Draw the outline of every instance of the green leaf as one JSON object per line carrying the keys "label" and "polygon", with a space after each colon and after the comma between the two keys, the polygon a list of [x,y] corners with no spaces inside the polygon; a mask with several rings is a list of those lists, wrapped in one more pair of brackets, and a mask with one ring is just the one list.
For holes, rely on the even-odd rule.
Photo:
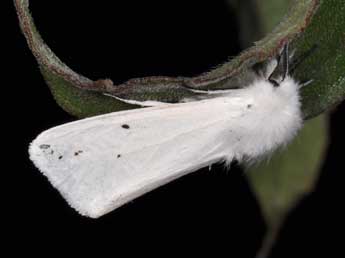
{"label": "green leaf", "polygon": [[44,65],[40,65],[40,69],[42,74],[52,93],[56,101],[65,111],[74,116],[81,118],[103,114],[108,113],[115,111],[126,110],[139,107],[135,105],[131,105],[115,99],[104,95],[98,92],[89,91],[81,90],[75,86],[72,82],[66,80],[61,76],[58,75],[50,70]]}
{"label": "green leaf", "polygon": [[[313,80],[312,84],[302,90],[304,119],[308,119],[314,117],[326,110],[342,101],[345,97],[345,1],[339,0],[320,0],[320,7],[310,23],[301,37],[294,41],[292,46],[296,51],[295,56],[301,55],[316,46],[316,50],[300,66],[296,72],[296,78],[302,81]],[[276,25],[282,15],[281,10],[286,10],[291,3],[296,5],[296,1],[286,0],[263,0],[259,6],[264,26],[269,32]]]}
{"label": "green leaf", "polygon": [[[263,62],[275,56],[286,43],[295,40],[307,29],[306,34],[313,36],[313,30],[317,30],[323,35],[321,47],[317,55],[304,64],[302,68],[298,70],[298,78],[315,78],[312,87],[307,87],[303,93],[303,108],[305,117],[309,118],[318,114],[344,97],[344,76],[339,74],[340,68],[343,63],[343,45],[341,41],[341,28],[331,34],[334,48],[329,50],[326,32],[332,30],[329,25],[336,24],[343,25],[343,19],[340,14],[329,17],[333,22],[323,23],[328,26],[318,26],[318,21],[312,19],[319,6],[319,0],[304,0],[296,1],[289,13],[283,20],[272,32],[235,58],[211,71],[195,77],[187,78],[154,77],[135,79],[129,81],[121,85],[113,85],[110,79],[93,81],[73,71],[56,56],[43,41],[36,29],[29,11],[29,0],[14,0],[21,27],[30,48],[37,60],[44,76],[58,104],[66,111],[78,117],[82,117],[139,107],[124,102],[118,99],[103,95],[106,93],[121,98],[129,98],[133,100],[153,100],[171,102],[178,102],[182,99],[194,95],[188,88],[215,90],[242,87],[253,80],[253,73],[250,68],[257,63]],[[318,14],[316,20],[329,18],[324,17],[330,2],[335,5],[337,10],[343,10],[343,1],[332,1],[321,1],[322,5]],[[302,36],[296,42],[297,50],[301,52],[309,49],[315,42],[312,37]],[[327,68],[317,69],[309,65],[322,56],[328,66]],[[307,26],[313,21],[311,29]],[[339,44],[334,47],[335,41]]]}
{"label": "green leaf", "polygon": [[268,225],[268,230],[264,240],[261,252],[257,257],[266,257],[272,246],[287,215],[303,197],[312,191],[319,176],[320,166],[322,163],[328,140],[327,133],[328,125],[328,120],[326,116],[322,115],[307,122],[302,130],[293,142],[285,150],[276,153],[270,158],[269,162],[263,162],[260,166],[251,168],[246,174],[252,189],[255,194],[264,217]]}
{"label": "green leaf", "polygon": [[[311,192],[319,175],[319,168],[322,163],[328,140],[328,117],[324,115],[315,119],[308,121],[299,135],[289,147],[281,153],[274,154],[270,162],[251,169],[247,172],[248,179],[258,200],[265,219],[268,224],[268,231],[257,257],[267,257],[287,214],[294,208],[301,198]],[[345,43],[345,19],[344,15],[345,1],[321,1],[321,6],[310,24],[302,35],[294,42],[293,46],[296,50],[295,55],[300,55],[317,45],[316,51],[299,66],[295,76],[302,81],[313,79],[313,84],[304,88],[302,93],[303,101],[303,108],[305,119],[314,117],[343,99],[345,85],[344,81],[345,69],[344,47]],[[261,0],[259,7],[262,19],[262,23],[266,29],[271,30],[279,20],[282,13],[292,1],[286,0]]]}
{"label": "green leaf", "polygon": [[305,87],[302,92],[303,104],[303,111],[306,119],[316,116],[326,110],[342,101],[345,97],[345,5],[345,1],[341,0],[322,0],[320,8],[305,32],[300,39],[295,42],[294,46],[297,50],[296,55],[309,50],[314,46],[317,47],[314,53],[302,63],[297,72],[297,77],[301,80],[308,80],[312,79],[313,83],[309,87]]}

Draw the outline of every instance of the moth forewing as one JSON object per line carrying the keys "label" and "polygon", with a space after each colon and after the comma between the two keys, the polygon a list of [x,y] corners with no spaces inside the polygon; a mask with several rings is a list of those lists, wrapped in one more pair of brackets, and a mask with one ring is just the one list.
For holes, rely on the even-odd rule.
{"label": "moth forewing", "polygon": [[224,98],[207,100],[159,107],[155,107],[115,113],[82,120],[53,128],[44,132],[35,139],[30,147],[30,157],[34,163],[67,200],[70,205],[84,215],[92,217],[98,217],[135,198],[159,186],[179,177],[225,158],[225,150],[221,135],[226,128],[227,123],[233,124],[238,116],[242,115],[244,105],[239,105],[238,101],[232,102]]}
{"label": "moth forewing", "polygon": [[288,54],[286,46],[282,52],[281,57],[268,63],[263,72],[259,72],[253,82],[239,89],[221,91],[211,94],[202,100],[190,100],[186,103],[158,105],[154,107],[118,112],[77,121],[50,129],[39,135],[31,144],[29,150],[31,160],[58,190],[71,206],[83,215],[96,218],[105,214],[151,190],[182,176],[214,163],[224,161],[229,164],[232,160],[255,160],[285,144],[293,138],[302,125],[302,119],[300,107],[299,86],[288,74]]}

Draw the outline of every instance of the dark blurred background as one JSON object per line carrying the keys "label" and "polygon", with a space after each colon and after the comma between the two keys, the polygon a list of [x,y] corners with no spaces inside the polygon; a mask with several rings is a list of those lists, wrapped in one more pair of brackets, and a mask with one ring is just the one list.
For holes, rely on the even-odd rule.
{"label": "dark blurred background", "polygon": [[[214,166],[211,172],[207,168],[164,186],[97,220],[82,217],[69,207],[58,193],[38,171],[28,159],[27,148],[31,140],[42,131],[51,127],[74,119],[57,106],[45,83],[20,31],[13,7],[10,14],[11,21],[8,25],[13,33],[13,57],[9,65],[14,74],[11,80],[11,99],[13,114],[10,118],[14,125],[12,132],[20,132],[20,148],[16,147],[14,167],[9,172],[13,178],[7,185],[10,189],[10,200],[13,207],[10,211],[10,220],[6,221],[11,226],[14,240],[20,247],[24,243],[30,243],[29,248],[38,251],[41,245],[55,250],[81,243],[80,250],[98,249],[104,251],[110,250],[114,256],[119,256],[119,252],[124,252],[128,255],[138,251],[143,255],[159,254],[164,257],[168,254],[189,255],[211,252],[212,257],[219,257],[222,252],[229,257],[254,257],[266,229],[259,207],[242,171],[237,165],[227,172],[222,166]],[[224,62],[241,51],[238,18],[225,1],[151,1],[125,1],[114,4],[109,1],[31,1],[30,5],[37,26],[46,42],[60,58],[74,70],[92,79],[109,77],[117,84],[131,78],[155,75],[184,76],[196,75]],[[344,251],[341,245],[344,239],[343,217],[340,212],[344,205],[344,188],[342,187],[344,132],[343,117],[345,113],[344,104],[333,110],[331,117],[330,144],[322,169],[322,174],[315,191],[303,200],[287,219],[271,257],[299,256],[310,257],[322,254],[326,258]],[[186,252],[181,247],[187,247]]]}

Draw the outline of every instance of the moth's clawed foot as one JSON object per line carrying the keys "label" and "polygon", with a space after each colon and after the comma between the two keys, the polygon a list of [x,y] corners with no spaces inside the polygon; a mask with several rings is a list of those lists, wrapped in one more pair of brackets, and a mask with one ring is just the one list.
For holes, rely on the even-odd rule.
{"label": "moth's clawed foot", "polygon": [[292,50],[290,50],[289,57],[289,64],[291,65],[292,64],[296,53],[296,49],[295,48]]}
{"label": "moth's clawed foot", "polygon": [[303,80],[300,84],[299,82],[299,87],[300,89],[312,83],[313,83],[314,80],[312,79],[304,81]]}

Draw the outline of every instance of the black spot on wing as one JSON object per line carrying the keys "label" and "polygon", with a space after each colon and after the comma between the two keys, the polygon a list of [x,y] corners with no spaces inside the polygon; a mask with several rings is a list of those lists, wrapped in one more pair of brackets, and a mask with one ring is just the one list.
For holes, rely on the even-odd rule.
{"label": "black spot on wing", "polygon": [[84,152],[81,150],[78,151],[73,154],[76,156],[77,156],[82,153]]}
{"label": "black spot on wing", "polygon": [[43,144],[39,146],[41,148],[39,149],[44,149],[45,150],[50,148],[50,145],[46,144]]}
{"label": "black spot on wing", "polygon": [[123,124],[121,127],[125,129],[130,129],[130,126],[127,124]]}
{"label": "black spot on wing", "polygon": [[117,158],[120,158],[121,156],[121,154],[119,154],[118,153]]}
{"label": "black spot on wing", "polygon": [[64,157],[61,155],[57,158],[60,160]]}

